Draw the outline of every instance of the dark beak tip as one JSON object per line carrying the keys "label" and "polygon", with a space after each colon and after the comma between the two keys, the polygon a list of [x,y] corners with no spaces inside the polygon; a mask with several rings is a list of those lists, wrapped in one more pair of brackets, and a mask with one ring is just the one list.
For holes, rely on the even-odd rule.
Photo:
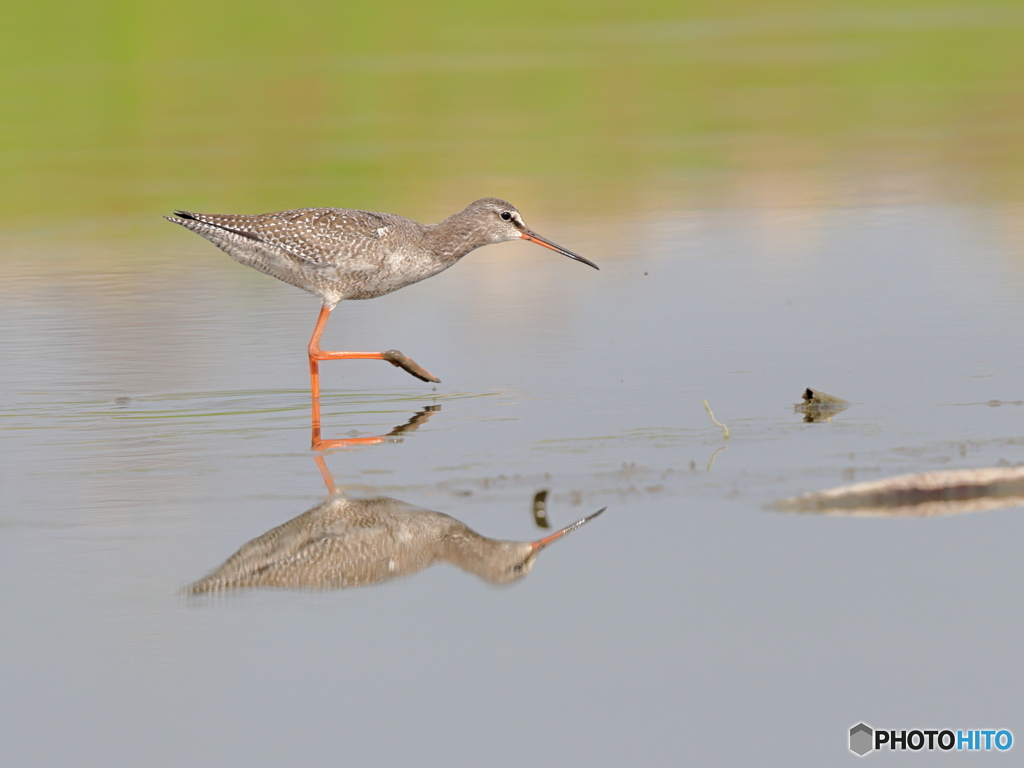
{"label": "dark beak tip", "polygon": [[600,271],[600,268],[596,264],[589,260],[576,254],[566,253],[569,257],[595,269],[596,270]]}

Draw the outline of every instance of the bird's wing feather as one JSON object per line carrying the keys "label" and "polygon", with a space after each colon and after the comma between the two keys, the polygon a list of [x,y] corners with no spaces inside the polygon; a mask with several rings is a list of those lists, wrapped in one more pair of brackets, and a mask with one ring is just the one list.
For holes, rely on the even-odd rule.
{"label": "bird's wing feather", "polygon": [[385,240],[393,230],[396,217],[366,211],[331,208],[308,208],[252,216],[187,213],[189,217],[275,247],[285,251],[298,261],[315,266],[336,265],[343,262],[357,268],[362,263],[368,266],[366,255],[381,252],[381,240]]}

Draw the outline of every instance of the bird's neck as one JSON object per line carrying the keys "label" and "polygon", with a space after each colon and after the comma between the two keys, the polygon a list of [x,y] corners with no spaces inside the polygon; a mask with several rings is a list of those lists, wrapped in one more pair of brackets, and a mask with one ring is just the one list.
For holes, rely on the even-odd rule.
{"label": "bird's neck", "polygon": [[437,224],[424,226],[424,233],[433,254],[446,263],[453,263],[475,249],[491,243],[488,233],[463,210]]}
{"label": "bird's neck", "polygon": [[499,541],[482,536],[467,528],[449,532],[438,551],[440,559],[492,583],[502,583],[510,580],[507,575],[509,569],[515,560],[525,559],[529,551],[529,544]]}

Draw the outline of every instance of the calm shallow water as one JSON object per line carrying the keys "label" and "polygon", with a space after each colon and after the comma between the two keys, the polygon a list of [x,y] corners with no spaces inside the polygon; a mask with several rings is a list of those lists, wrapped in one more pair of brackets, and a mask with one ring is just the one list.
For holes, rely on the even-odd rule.
{"label": "calm shallow water", "polygon": [[[315,299],[234,264],[206,243],[147,221],[112,225],[121,235],[39,231],[5,241],[10,277],[0,288],[0,577],[3,752],[13,765],[274,763],[591,764],[784,761],[795,766],[845,761],[847,728],[860,720],[895,727],[1013,727],[1023,676],[1017,653],[1024,522],[1020,508],[940,519],[862,519],[785,514],[764,507],[780,497],[895,473],[1024,462],[1024,366],[1016,353],[1024,312],[1021,230],[1012,208],[890,204],[847,208],[689,210],[614,220],[548,220],[523,212],[537,231],[600,263],[599,273],[524,243],[488,247],[442,275],[379,300],[341,305],[328,326],[324,348],[401,349],[443,379],[435,388],[379,362],[324,363],[325,438],[384,435],[430,405],[440,408],[416,430],[381,444],[330,452],[325,458],[336,482],[353,497],[386,496],[453,516],[489,538],[539,539],[530,508],[535,492],[548,489],[548,516],[557,528],[607,505],[606,514],[545,551],[524,580],[500,589],[444,564],[381,586],[324,592],[240,591],[208,599],[181,593],[249,540],[311,508],[328,495],[309,446],[308,377],[304,351],[317,311]],[[809,385],[855,402],[829,423],[806,424],[792,406]],[[731,431],[727,442],[703,410],[703,398]]]}
{"label": "calm shallow water", "polygon": [[[847,730],[860,720],[886,729],[1008,727],[1021,739],[1020,508],[915,520],[783,513],[769,507],[779,498],[903,473],[1024,463],[1024,365],[1018,352],[1024,311],[1024,15],[1019,3],[818,3],[519,2],[515,8],[477,3],[177,3],[174,8],[83,0],[55,12],[42,3],[12,7],[0,28],[0,578],[0,763],[6,766],[357,765],[835,765],[848,763]],[[443,380],[435,388],[377,361],[323,364],[325,438],[385,436],[431,408],[416,430],[323,456],[335,482],[355,500],[384,496],[448,515],[491,539],[538,540],[532,499],[545,490],[553,530],[607,506],[605,514],[542,552],[530,574],[501,589],[445,563],[377,586],[324,592],[253,590],[190,598],[184,591],[250,541],[322,503],[329,493],[310,446],[307,344],[317,313],[316,300],[234,263],[207,243],[158,217],[175,209],[255,213],[311,205],[361,207],[435,221],[485,194],[511,199],[536,231],[601,264],[600,273],[523,242],[483,248],[449,272],[385,298],[340,306],[323,337],[325,349],[402,350]],[[809,424],[792,408],[808,386],[853,402],[830,422]],[[728,441],[704,412],[703,399],[731,432]]]}

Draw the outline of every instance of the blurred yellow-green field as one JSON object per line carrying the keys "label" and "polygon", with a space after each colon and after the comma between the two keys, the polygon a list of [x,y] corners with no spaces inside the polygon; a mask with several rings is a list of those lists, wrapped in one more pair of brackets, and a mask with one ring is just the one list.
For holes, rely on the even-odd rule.
{"label": "blurred yellow-green field", "polygon": [[500,195],[552,215],[630,215],[650,209],[736,205],[804,206],[900,200],[1019,202],[1024,195],[1024,7],[1019,3],[887,2],[545,2],[497,3],[179,2],[172,4],[89,1],[8,5],[0,35],[0,229],[11,232],[96,217],[148,216],[177,207],[242,213],[320,204],[393,211],[433,220],[482,195]]}

